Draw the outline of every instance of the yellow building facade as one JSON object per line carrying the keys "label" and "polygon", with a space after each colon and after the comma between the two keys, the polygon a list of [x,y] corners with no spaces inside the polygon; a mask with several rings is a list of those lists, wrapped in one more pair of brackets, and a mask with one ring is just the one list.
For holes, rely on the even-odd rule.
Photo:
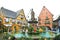
{"label": "yellow building facade", "polygon": [[[17,19],[17,22],[18,20],[22,26],[24,25],[27,25],[27,21],[24,13],[24,10],[22,9],[18,11],[19,14],[18,15],[16,19]],[[19,20],[20,20],[21,21],[19,21]],[[18,22],[17,23],[18,25]]]}
{"label": "yellow building facade", "polygon": [[[17,12],[13,12],[14,11],[9,10],[2,7],[0,10],[0,19],[2,19],[2,20],[0,20],[0,21],[2,21],[3,24],[6,26],[12,26],[10,28],[12,28],[12,31],[14,29],[14,26],[18,26],[18,27],[16,27],[18,29],[20,27],[27,24],[27,21],[24,13],[24,10],[22,9]],[[13,25],[16,24],[16,25]],[[19,26],[18,25],[19,25]]]}

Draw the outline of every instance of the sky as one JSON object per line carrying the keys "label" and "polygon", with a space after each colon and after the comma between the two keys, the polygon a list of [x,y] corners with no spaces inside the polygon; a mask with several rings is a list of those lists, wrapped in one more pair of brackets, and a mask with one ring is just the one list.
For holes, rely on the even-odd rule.
{"label": "sky", "polygon": [[19,10],[24,9],[24,12],[27,19],[30,11],[31,8],[32,10],[32,7],[35,13],[35,16],[37,19],[44,5],[54,16],[53,15],[53,19],[56,19],[60,14],[60,0],[0,0],[0,8],[3,7],[10,10],[17,12]]}

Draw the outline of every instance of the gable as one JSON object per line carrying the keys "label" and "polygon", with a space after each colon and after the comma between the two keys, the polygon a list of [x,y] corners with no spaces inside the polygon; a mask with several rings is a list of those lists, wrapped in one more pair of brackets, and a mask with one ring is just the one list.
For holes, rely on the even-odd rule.
{"label": "gable", "polygon": [[53,17],[53,15],[44,5],[43,7],[40,14],[39,13],[39,17],[41,17],[48,16]]}
{"label": "gable", "polygon": [[18,11],[17,19],[21,20],[22,17],[24,21],[25,19],[26,21],[25,13],[24,15],[24,10],[22,9]]}

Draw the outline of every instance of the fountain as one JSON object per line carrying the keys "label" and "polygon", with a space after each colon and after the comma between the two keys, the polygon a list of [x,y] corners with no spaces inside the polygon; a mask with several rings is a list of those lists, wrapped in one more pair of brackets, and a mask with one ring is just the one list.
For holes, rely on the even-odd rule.
{"label": "fountain", "polygon": [[36,30],[37,26],[38,20],[37,22],[35,18],[35,14],[32,8],[31,10],[31,20],[28,21],[28,23],[32,25],[34,29],[35,28]]}
{"label": "fountain", "polygon": [[[28,32],[29,35],[33,35],[30,37],[34,39],[38,39],[38,37],[36,36],[36,33],[38,35],[38,32],[35,31],[37,30],[37,23],[39,22],[35,19],[35,14],[34,12],[33,9],[31,9],[31,19],[28,22],[32,26],[33,30],[31,28],[32,32]],[[34,30],[34,31],[33,31]]]}
{"label": "fountain", "polygon": [[[37,24],[38,22],[36,20],[34,15],[36,14],[34,13],[33,9],[31,9],[31,20],[27,22],[32,25],[35,30],[37,28]],[[28,31],[27,33],[28,29],[24,34],[22,33],[14,33],[9,35],[12,35],[16,38],[27,37],[27,38],[31,36],[28,35]]]}

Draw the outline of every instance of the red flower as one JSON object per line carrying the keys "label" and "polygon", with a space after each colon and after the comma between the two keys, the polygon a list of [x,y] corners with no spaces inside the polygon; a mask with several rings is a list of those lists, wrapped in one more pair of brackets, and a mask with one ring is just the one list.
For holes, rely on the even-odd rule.
{"label": "red flower", "polygon": [[36,32],[36,29],[34,29],[34,32]]}

